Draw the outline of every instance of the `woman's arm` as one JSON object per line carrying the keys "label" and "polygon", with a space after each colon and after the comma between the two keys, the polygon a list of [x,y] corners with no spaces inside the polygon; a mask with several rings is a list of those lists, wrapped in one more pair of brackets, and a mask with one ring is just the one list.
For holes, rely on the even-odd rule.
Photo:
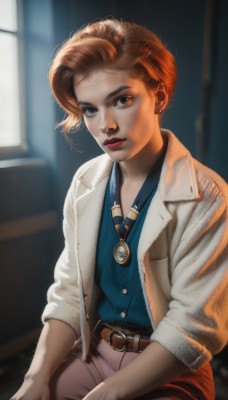
{"label": "woman's arm", "polygon": [[85,396],[83,400],[129,400],[138,398],[156,389],[187,371],[187,367],[176,358],[157,342],[152,342],[144,351],[129,364],[99,385],[95,389]]}
{"label": "woman's arm", "polygon": [[71,349],[76,339],[75,333],[70,326],[61,321],[55,320],[48,320],[45,324],[40,337],[33,360],[25,377],[23,384],[16,394],[10,400],[49,400],[49,391],[48,384],[51,377],[61,362]]}

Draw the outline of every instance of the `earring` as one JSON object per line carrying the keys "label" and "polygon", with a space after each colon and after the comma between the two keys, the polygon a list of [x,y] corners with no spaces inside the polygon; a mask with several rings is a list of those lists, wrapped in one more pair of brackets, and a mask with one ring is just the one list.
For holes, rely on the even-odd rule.
{"label": "earring", "polygon": [[161,108],[158,109],[156,106],[155,113],[156,114],[157,114],[161,115],[163,111],[163,109]]}

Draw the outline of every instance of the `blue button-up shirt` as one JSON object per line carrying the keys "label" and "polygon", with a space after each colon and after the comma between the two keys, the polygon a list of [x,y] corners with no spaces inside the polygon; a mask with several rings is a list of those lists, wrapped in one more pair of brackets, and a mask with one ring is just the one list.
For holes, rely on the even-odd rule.
{"label": "blue button-up shirt", "polygon": [[131,259],[129,264],[125,266],[118,264],[115,260],[113,254],[113,249],[120,239],[114,227],[112,219],[110,201],[110,190],[108,183],[104,201],[103,210],[100,224],[99,237],[97,245],[96,268],[96,272],[95,276],[96,282],[100,288],[102,293],[98,308],[98,314],[100,319],[110,323],[125,324],[129,325],[131,324],[151,329],[151,323],[148,315],[142,290],[138,267],[137,251],[140,235],[148,207],[152,199],[157,188],[150,195],[139,214],[127,238],[126,242],[130,248],[131,252]]}

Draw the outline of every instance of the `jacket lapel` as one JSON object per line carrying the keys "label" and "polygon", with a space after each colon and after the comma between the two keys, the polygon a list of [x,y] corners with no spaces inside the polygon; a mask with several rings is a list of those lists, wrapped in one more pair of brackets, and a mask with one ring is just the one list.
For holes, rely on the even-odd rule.
{"label": "jacket lapel", "polygon": [[108,180],[108,177],[106,177],[94,188],[90,190],[83,196],[78,200],[76,204],[77,217],[77,230],[76,234],[77,240],[77,250],[79,266],[82,274],[83,281],[87,288],[88,279],[91,275],[91,273],[94,269],[94,265],[96,254],[96,249],[98,234],[100,219],[103,205],[103,201]]}
{"label": "jacket lapel", "polygon": [[146,252],[151,246],[152,244],[166,227],[172,218],[172,216],[169,212],[165,206],[164,202],[160,198],[159,192],[156,193],[152,201],[147,213],[141,234],[139,242],[138,251],[138,259],[141,266],[143,263],[143,258]]}
{"label": "jacket lapel", "polygon": [[77,197],[75,206],[76,218],[76,247],[77,262],[82,285],[84,298],[89,306],[92,294],[92,293],[97,241],[100,221],[103,205],[103,201],[108,181],[109,176],[112,166],[112,161],[105,155],[97,158],[101,161],[97,163],[97,159],[94,160],[94,165],[90,165],[88,169],[83,171],[82,175],[78,175],[81,196]]}

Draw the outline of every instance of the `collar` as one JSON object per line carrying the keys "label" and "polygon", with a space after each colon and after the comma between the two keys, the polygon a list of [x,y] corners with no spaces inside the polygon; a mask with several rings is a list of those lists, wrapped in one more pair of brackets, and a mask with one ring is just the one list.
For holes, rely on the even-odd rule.
{"label": "collar", "polygon": [[163,201],[172,201],[191,200],[199,198],[199,194],[195,171],[193,158],[190,153],[185,147],[177,138],[173,133],[167,130],[162,129],[162,134],[168,138],[168,144],[167,151],[163,165],[158,189],[161,197]]}

